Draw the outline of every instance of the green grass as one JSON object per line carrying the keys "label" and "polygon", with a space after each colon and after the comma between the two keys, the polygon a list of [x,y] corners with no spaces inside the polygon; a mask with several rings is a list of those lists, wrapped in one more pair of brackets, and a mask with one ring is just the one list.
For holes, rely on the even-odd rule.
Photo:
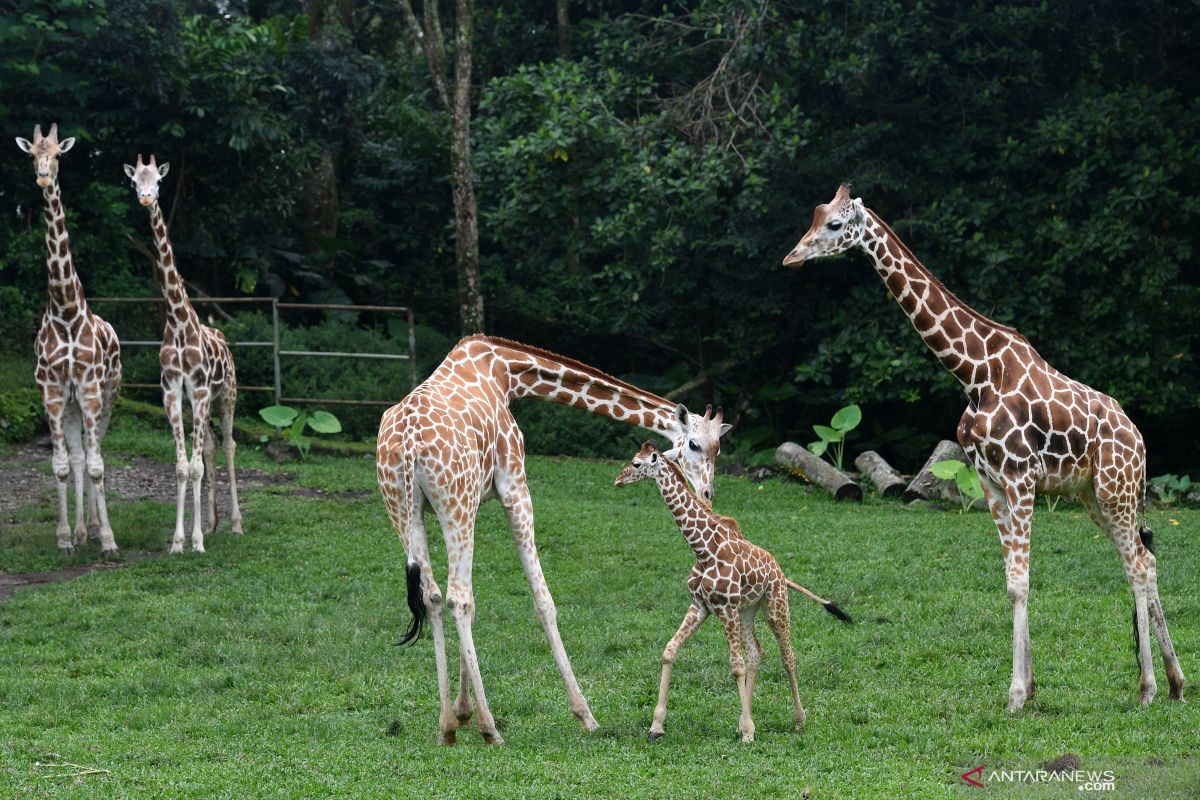
{"label": "green grass", "polygon": [[[1034,526],[1031,626],[1038,694],[1016,717],[1004,712],[1011,659],[1011,617],[996,538],[986,514],[908,510],[896,504],[837,505],[791,481],[718,478],[718,509],[737,517],[748,537],[772,550],[791,577],[842,605],[858,623],[844,626],[800,598],[793,601],[793,633],[809,724],[801,734],[791,731],[784,675],[770,637],[755,697],[756,743],[737,742],[738,705],[719,626],[708,622],[684,649],[675,668],[664,740],[646,743],[663,648],[685,612],[691,555],[652,487],[612,488],[617,462],[533,458],[529,464],[543,565],[558,605],[560,631],[601,730],[583,734],[570,713],[498,505],[484,506],[475,540],[476,643],[493,712],[504,721],[505,747],[486,748],[474,731],[461,732],[457,749],[436,746],[437,699],[431,641],[400,649],[391,646],[407,623],[403,555],[376,492],[372,460],[319,455],[280,468],[246,445],[238,454],[243,465],[290,474],[288,482],[244,493],[246,536],[210,535],[207,554],[160,558],[21,593],[0,606],[0,797],[376,797],[569,798],[797,797],[808,787],[815,797],[974,797],[958,775],[972,767],[1031,769],[1067,752],[1080,755],[1082,769],[1115,771],[1118,797],[1186,798],[1200,792],[1197,705],[1169,703],[1160,663],[1160,698],[1140,710],[1129,620],[1131,600],[1116,553],[1078,509],[1038,510]],[[1196,590],[1200,512],[1154,510],[1162,593],[1186,674],[1200,677],[1200,610]],[[172,502],[113,505],[117,541],[127,547],[166,548],[173,524]],[[39,561],[59,563],[47,509],[34,509],[20,536],[0,541],[0,570]],[[170,458],[170,438],[148,421],[119,417],[107,443],[112,455]],[[998,796],[1079,797],[1073,786],[1015,787],[992,783],[986,791]],[[37,763],[76,763],[109,771],[79,778],[49,779]],[[297,486],[369,495],[335,500],[294,494]],[[431,519],[430,531],[439,575],[444,575],[443,549]]]}

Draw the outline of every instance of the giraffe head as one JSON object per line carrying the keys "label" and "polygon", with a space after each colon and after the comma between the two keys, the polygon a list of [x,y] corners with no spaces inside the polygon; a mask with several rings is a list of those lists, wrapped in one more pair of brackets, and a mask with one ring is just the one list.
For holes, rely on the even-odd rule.
{"label": "giraffe head", "polygon": [[683,404],[678,404],[675,411],[675,429],[670,435],[673,447],[664,454],[677,462],[699,498],[707,505],[711,505],[715,460],[720,451],[720,439],[732,426],[723,422],[723,411],[719,406],[714,413],[710,404],[703,415],[691,413]]}
{"label": "giraffe head", "polygon": [[783,260],[783,266],[799,267],[808,259],[836,255],[862,242],[867,218],[866,211],[860,198],[850,198],[851,185],[843,183],[830,203],[819,205],[815,208],[811,227],[789,254]]}
{"label": "giraffe head", "polygon": [[639,451],[631,460],[617,477],[614,482],[614,486],[624,486],[644,480],[656,478],[663,467],[666,457],[652,441],[646,441],[641,447]]}
{"label": "giraffe head", "polygon": [[56,182],[59,156],[69,151],[75,143],[76,138],[72,137],[59,141],[56,123],[51,126],[49,136],[43,136],[39,125],[35,125],[32,141],[16,136],[16,143],[21,150],[32,156],[34,161],[37,186],[45,188]]}
{"label": "giraffe head", "polygon": [[169,173],[169,163],[165,162],[161,165],[156,164],[155,156],[152,154],[148,163],[143,163],[142,157],[139,152],[136,166],[124,164],[124,170],[131,182],[140,203],[144,206],[150,206],[157,202],[161,180]]}

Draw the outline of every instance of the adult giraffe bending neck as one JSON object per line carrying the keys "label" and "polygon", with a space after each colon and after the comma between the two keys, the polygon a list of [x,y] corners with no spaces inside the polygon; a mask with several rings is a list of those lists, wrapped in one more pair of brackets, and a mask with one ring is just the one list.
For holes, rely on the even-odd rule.
{"label": "adult giraffe bending neck", "polygon": [[[36,125],[32,141],[16,137],[19,148],[33,157],[38,185],[44,189],[48,284],[48,301],[35,343],[37,364],[35,373],[52,437],[52,467],[58,485],[59,519],[56,535],[58,547],[69,554],[86,540],[88,528],[95,522],[104,556],[114,554],[118,549],[109,523],[104,492],[104,465],[100,448],[121,383],[120,343],[111,325],[89,310],[80,281],[74,269],[58,180],[58,158],[74,146],[74,137],[59,141],[56,123],[46,137]],[[67,508],[67,476],[74,473],[76,523],[72,540]],[[89,521],[84,523],[84,469],[89,477]]]}
{"label": "adult giraffe bending neck", "polygon": [[1135,600],[1136,639],[1141,677],[1139,703],[1149,704],[1157,693],[1147,623],[1151,618],[1174,700],[1182,700],[1184,678],[1169,635],[1158,592],[1154,555],[1149,551],[1149,528],[1139,527],[1145,497],[1145,454],[1142,436],[1115,400],[1055,370],[1018,331],[991,321],[955,297],[916,258],[885,223],[842,185],[832,202],[816,207],[811,228],[784,260],[784,265],[799,266],[807,259],[835,255],[857,245],[871,257],[880,276],[938,360],[962,383],[970,402],[959,423],[956,436],[978,472],[1001,540],[1009,596],[1013,606],[1013,675],[1009,695],[1009,711],[1018,711],[1035,691],[1027,617],[1029,582],[1030,528],[1036,492],[1077,495],[1119,551]]}
{"label": "adult giraffe bending neck", "polygon": [[[169,164],[157,165],[154,155],[145,165],[139,153],[136,166],[123,165],[140,203],[148,207],[157,253],[157,266],[162,293],[167,305],[163,340],[160,350],[163,401],[171,426],[177,454],[177,515],[170,553],[181,553],[184,546],[184,509],[188,479],[193,485],[193,517],[192,544],[195,552],[204,552],[204,535],[201,528],[201,487],[206,468],[209,475],[208,503],[211,523],[210,532],[216,528],[217,512],[215,499],[214,438],[210,423],[212,402],[220,403],[224,447],[230,484],[232,534],[242,534],[242,525],[237,493],[234,457],[236,446],[232,433],[237,387],[234,363],[223,332],[202,324],[190,303],[181,277],[175,266],[167,228],[158,201],[160,181],[168,174]],[[185,391],[190,401],[193,426],[193,442],[190,462],[187,455],[182,406]]]}
{"label": "adult giraffe bending neck", "polygon": [[[555,606],[543,575],[535,544],[532,506],[525,473],[523,436],[509,410],[510,400],[536,396],[658,432],[672,440],[672,452],[701,497],[711,503],[714,459],[719,451],[719,437],[730,427],[722,423],[721,413],[700,415],[576,361],[506,339],[477,335],[463,338],[425,382],[383,415],[377,441],[378,478],[387,508],[407,556],[408,600],[415,619],[401,642],[415,639],[426,617],[432,627],[439,692],[441,742],[454,745],[458,726],[471,719],[473,694],[479,730],[488,743],[502,742],[487,704],[471,630],[475,611],[471,580],[475,519],[481,502],[495,497],[504,506],[539,619],[547,635],[574,714],[587,731],[598,727],[576,680],[557,627]],[[446,545],[449,565],[445,603],[458,631],[460,655],[460,686],[452,706],[442,620],[443,593],[433,577],[423,516],[426,505],[437,515]]]}

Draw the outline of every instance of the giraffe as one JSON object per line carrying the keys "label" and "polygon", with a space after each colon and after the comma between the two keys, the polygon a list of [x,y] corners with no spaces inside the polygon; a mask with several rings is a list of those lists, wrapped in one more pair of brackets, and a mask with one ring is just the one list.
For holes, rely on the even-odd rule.
{"label": "giraffe", "polygon": [[1184,676],[1174,650],[1159,597],[1150,528],[1144,526],[1145,450],[1141,434],[1114,399],[1059,372],[1046,362],[1020,332],[992,321],[961,301],[930,273],[887,225],[843,184],[831,202],[816,207],[811,227],[782,263],[796,268],[808,259],[830,256],[857,246],[867,253],[890,292],[939,361],[962,385],[970,401],[957,426],[957,438],[978,472],[1001,543],[1008,593],[1013,609],[1013,671],[1007,710],[1018,712],[1035,691],[1027,615],[1030,559],[1030,529],[1036,493],[1075,494],[1120,553],[1135,602],[1135,635],[1140,673],[1139,704],[1148,705],[1157,693],[1147,622],[1151,618],[1174,700],[1183,700]]}
{"label": "giraffe", "polygon": [[[111,325],[89,309],[82,285],[73,266],[58,178],[58,158],[74,146],[74,136],[60,141],[55,123],[46,137],[35,125],[32,142],[18,136],[15,143],[34,160],[37,184],[44,190],[48,284],[48,301],[35,343],[36,366],[35,373],[52,438],[52,469],[57,482],[59,515],[56,537],[58,548],[68,555],[86,541],[89,528],[96,527],[105,558],[118,551],[108,517],[104,488],[104,463],[100,449],[121,384],[120,343]],[[76,523],[73,538],[67,510],[67,474],[73,473]],[[88,478],[88,522],[84,522],[84,471]]]}
{"label": "giraffe", "polygon": [[[472,630],[475,607],[471,581],[475,521],[480,503],[495,497],[504,507],[534,604],[568,694],[569,706],[585,731],[598,727],[576,680],[557,627],[557,612],[541,567],[535,543],[533,511],[525,473],[523,436],[509,410],[510,399],[540,397],[655,431],[671,439],[693,484],[711,503],[714,465],[720,437],[731,427],[710,409],[702,416],[570,358],[503,338],[475,334],[461,340],[425,382],[382,416],[377,442],[378,479],[386,506],[407,557],[406,579],[412,624],[399,643],[415,640],[427,619],[433,633],[440,706],[440,742],[455,745],[457,728],[470,720],[474,698],[477,725],[486,743],[503,743],[486,700]],[[432,574],[423,513],[427,506],[436,514],[445,540],[449,565],[446,593],[442,593]],[[457,630],[460,654],[459,694],[451,706],[442,616],[443,600]]]}
{"label": "giraffe", "polygon": [[[193,522],[191,538],[194,552],[205,552],[201,520],[201,487],[206,470],[209,476],[208,505],[212,533],[217,523],[214,461],[215,439],[210,423],[212,404],[218,402],[221,416],[223,443],[230,484],[232,534],[243,534],[234,463],[236,444],[233,437],[233,417],[238,393],[234,362],[223,332],[202,324],[190,303],[181,277],[175,265],[167,228],[158,201],[160,182],[169,172],[169,162],[157,166],[154,154],[146,164],[139,153],[136,166],[123,165],[140,203],[148,208],[157,251],[157,266],[160,286],[167,305],[163,340],[160,350],[163,402],[172,430],[176,452],[177,499],[176,523],[169,553],[183,553],[185,539],[184,520],[187,483],[191,480],[193,491]],[[192,456],[188,460],[182,407],[185,391],[190,401],[193,429]]]}
{"label": "giraffe", "polygon": [[693,599],[679,628],[664,650],[658,699],[648,737],[651,742],[663,736],[667,694],[672,668],[680,648],[711,613],[721,622],[728,641],[731,668],[741,702],[739,729],[743,743],[754,740],[755,727],[751,715],[751,702],[763,650],[754,628],[760,608],[777,641],[789,682],[796,730],[802,729],[806,716],[798,692],[795,657],[790,637],[789,589],[803,594],[846,623],[853,620],[834,603],[821,598],[787,578],[770,552],[746,540],[734,519],[716,514],[690,490],[678,465],[648,440],[613,482],[619,487],[653,478],[682,535],[693,550],[697,560],[687,581]]}

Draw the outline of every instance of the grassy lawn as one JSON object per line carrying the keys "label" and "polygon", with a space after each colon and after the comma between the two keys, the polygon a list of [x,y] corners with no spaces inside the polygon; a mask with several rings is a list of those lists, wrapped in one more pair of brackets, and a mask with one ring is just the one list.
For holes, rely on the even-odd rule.
{"label": "grassy lawn", "polygon": [[[1132,600],[1115,552],[1077,507],[1039,508],[1034,528],[1031,625],[1038,693],[1019,716],[1004,712],[1011,659],[1011,618],[996,537],[987,514],[910,510],[895,504],[836,505],[792,481],[718,478],[717,508],[738,518],[748,537],[772,550],[791,577],[842,605],[858,622],[845,627],[800,597],[793,601],[793,632],[809,724],[802,733],[792,732],[783,672],[770,636],[756,694],[757,742],[742,746],[736,736],[738,706],[720,626],[707,622],[676,663],[664,740],[646,743],[663,647],[684,615],[691,555],[651,485],[614,490],[615,462],[531,458],[529,464],[543,564],[558,605],[560,629],[601,731],[585,735],[572,718],[498,505],[486,505],[477,527],[475,639],[493,712],[503,720],[504,748],[486,748],[474,731],[461,731],[457,749],[436,746],[437,700],[431,641],[401,650],[391,646],[405,626],[404,558],[376,492],[371,458],[321,456],[280,467],[244,445],[239,462],[290,478],[244,494],[246,537],[208,536],[208,554],[158,558],[25,592],[0,605],[0,797],[412,797],[559,798],[801,797],[973,797],[977,791],[957,777],[970,768],[1034,770],[1062,754],[1076,754],[1082,769],[1115,772],[1116,797],[1200,797],[1200,711],[1166,700],[1166,679],[1156,656],[1161,695],[1149,709],[1139,709],[1129,617]],[[1161,590],[1185,673],[1200,679],[1198,511],[1154,510]],[[52,509],[36,508],[0,541],[0,570],[51,568],[64,562],[54,550]],[[172,501],[113,505],[116,539],[126,549],[165,549],[173,526]],[[113,459],[172,455],[164,429],[120,416],[106,446]],[[991,796],[1079,797],[1073,784],[1033,787],[991,782]],[[45,763],[71,763],[108,771],[75,778],[49,777],[80,770],[43,768]],[[436,564],[445,564],[431,519]]]}

